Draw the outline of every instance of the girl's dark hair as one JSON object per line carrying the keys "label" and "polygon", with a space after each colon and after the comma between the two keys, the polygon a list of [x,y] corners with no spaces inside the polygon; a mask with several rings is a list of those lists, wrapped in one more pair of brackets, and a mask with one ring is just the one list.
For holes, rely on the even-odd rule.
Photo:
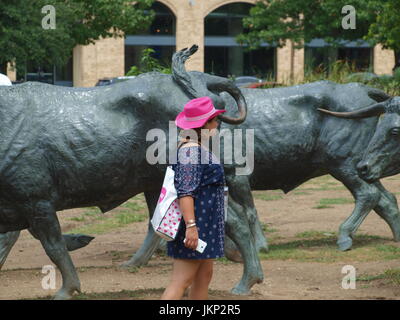
{"label": "girl's dark hair", "polygon": [[[194,128],[189,130],[194,130],[196,132],[197,136],[197,143],[200,144],[201,142],[201,129],[203,129],[205,124],[206,124],[212,121],[215,117],[208,119],[207,121],[203,126],[199,128]],[[181,136],[182,140],[178,142],[178,148],[184,143],[185,143],[192,139],[191,138],[190,136],[186,136],[185,138],[182,137]],[[183,131],[188,131],[183,129],[180,132],[180,136],[182,132]]]}
{"label": "girl's dark hair", "polygon": [[[182,131],[189,131],[187,130],[181,130],[180,133],[181,139],[178,143],[178,148],[184,143],[185,143],[191,140],[191,137],[189,136],[184,137]],[[200,144],[201,142],[201,129],[203,128],[195,128],[190,130],[196,131],[195,132],[197,136],[197,143]]]}

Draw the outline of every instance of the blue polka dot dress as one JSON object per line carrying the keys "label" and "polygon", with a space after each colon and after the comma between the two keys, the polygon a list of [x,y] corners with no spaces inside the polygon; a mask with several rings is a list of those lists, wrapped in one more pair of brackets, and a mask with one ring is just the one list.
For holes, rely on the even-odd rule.
{"label": "blue polka dot dress", "polygon": [[177,163],[172,166],[175,173],[175,185],[177,192],[178,198],[188,195],[194,197],[195,214],[196,226],[198,230],[199,238],[207,243],[205,250],[201,253],[185,247],[183,241],[185,237],[186,229],[185,221],[182,219],[175,240],[167,242],[167,252],[168,256],[179,259],[210,259],[224,256],[224,188],[225,180],[223,168],[215,155],[203,147],[197,146],[183,147],[179,149]]}

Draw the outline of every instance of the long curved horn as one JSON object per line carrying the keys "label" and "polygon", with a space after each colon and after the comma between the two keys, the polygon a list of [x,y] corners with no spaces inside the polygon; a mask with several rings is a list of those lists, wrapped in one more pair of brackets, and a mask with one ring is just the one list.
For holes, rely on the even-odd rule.
{"label": "long curved horn", "polygon": [[357,119],[370,117],[377,116],[385,112],[385,108],[386,102],[381,102],[361,109],[350,112],[334,112],[327,110],[319,108],[317,110],[330,115],[342,118],[351,119]]}
{"label": "long curved horn", "polygon": [[221,92],[225,91],[233,97],[237,104],[239,115],[237,118],[230,117],[222,114],[218,116],[223,122],[236,125],[241,123],[245,121],[247,114],[247,104],[244,97],[239,88],[234,85],[232,81],[224,79],[227,81],[220,81],[212,83],[207,83],[207,88],[211,91]]}

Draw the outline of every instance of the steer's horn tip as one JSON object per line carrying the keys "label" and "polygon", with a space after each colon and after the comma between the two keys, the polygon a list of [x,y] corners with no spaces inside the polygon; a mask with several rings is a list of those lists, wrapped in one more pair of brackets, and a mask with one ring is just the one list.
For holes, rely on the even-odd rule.
{"label": "steer's horn tip", "polygon": [[193,54],[194,53],[198,50],[199,46],[195,44],[191,46],[193,47],[190,48],[190,52]]}

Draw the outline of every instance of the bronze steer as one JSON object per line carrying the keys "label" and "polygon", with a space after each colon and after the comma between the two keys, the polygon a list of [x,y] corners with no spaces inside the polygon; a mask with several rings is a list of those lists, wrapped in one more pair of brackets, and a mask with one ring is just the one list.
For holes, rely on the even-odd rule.
{"label": "bronze steer", "polygon": [[[173,76],[154,72],[141,75],[134,79],[110,86],[85,89],[59,87],[46,84],[30,82],[12,87],[0,87],[0,233],[27,229],[40,240],[48,256],[62,272],[63,285],[54,298],[69,299],[74,291],[80,291],[80,282],[62,236],[56,212],[65,209],[92,206],[97,206],[104,212],[111,210],[135,195],[144,192],[150,208],[158,195],[166,165],[151,166],[146,160],[146,150],[150,143],[146,141],[146,133],[153,127],[168,131],[168,120],[172,121],[190,98],[177,83]],[[220,119],[234,125],[243,122],[246,116],[246,103],[239,90],[227,79],[197,72],[192,80],[196,83],[196,95],[212,97],[217,108],[225,108],[225,103],[218,95],[222,91],[229,92],[236,101],[239,111],[238,118],[221,115]],[[176,55],[177,61],[184,61],[197,50],[196,45],[188,50],[184,49]],[[12,246],[13,242],[4,243],[0,240],[2,246]],[[16,238],[3,235],[3,239],[11,239],[15,242]]]}

